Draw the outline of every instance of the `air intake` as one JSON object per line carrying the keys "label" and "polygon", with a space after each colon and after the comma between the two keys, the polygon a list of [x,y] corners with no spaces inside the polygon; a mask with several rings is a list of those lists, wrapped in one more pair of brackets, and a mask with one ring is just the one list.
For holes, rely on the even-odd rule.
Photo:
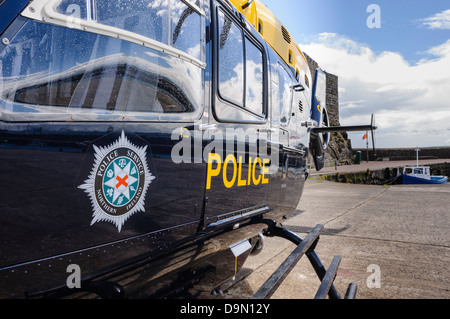
{"label": "air intake", "polygon": [[288,31],[285,27],[282,26],[281,29],[283,35],[283,39],[284,38],[286,42],[290,44],[291,42],[291,37]]}

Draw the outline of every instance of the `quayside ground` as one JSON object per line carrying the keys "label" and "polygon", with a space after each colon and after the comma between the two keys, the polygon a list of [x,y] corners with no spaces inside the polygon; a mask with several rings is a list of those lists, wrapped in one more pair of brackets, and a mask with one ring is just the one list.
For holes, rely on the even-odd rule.
{"label": "quayside ground", "polygon": [[[450,184],[418,186],[383,186],[344,184],[311,178],[307,181],[302,199],[293,217],[285,221],[284,226],[304,237],[318,224],[323,224],[325,229],[319,240],[316,250],[326,269],[335,255],[340,255],[342,259],[335,282],[336,287],[342,296],[351,282],[358,284],[357,299],[450,299],[450,275],[448,271],[450,260],[450,240],[447,233],[450,228],[450,218],[448,212],[450,205]],[[251,297],[292,251],[296,247],[287,241],[279,238],[266,238],[263,252],[256,256],[250,257],[236,280],[223,286],[224,294],[213,298],[232,298],[243,299]],[[320,283],[307,259],[302,258],[272,298],[277,299],[308,299],[313,298]],[[205,291],[200,298],[211,298],[210,293]]]}

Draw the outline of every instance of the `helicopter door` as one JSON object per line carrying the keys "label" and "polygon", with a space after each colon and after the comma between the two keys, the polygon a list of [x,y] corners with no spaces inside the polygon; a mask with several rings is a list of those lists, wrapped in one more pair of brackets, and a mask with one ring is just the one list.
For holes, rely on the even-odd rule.
{"label": "helicopter door", "polygon": [[297,149],[300,153],[305,154],[307,153],[310,141],[309,136],[308,129],[302,126],[302,122],[309,120],[310,116],[310,112],[308,100],[304,84],[299,83],[293,85],[293,98],[291,110],[292,122],[291,131],[295,132],[290,140],[290,146],[295,149]]}
{"label": "helicopter door", "polygon": [[274,64],[276,72],[272,72],[271,88],[272,106],[271,114],[272,128],[272,142],[278,139],[279,147],[279,164],[278,173],[274,174],[270,184],[269,197],[269,205],[275,210],[284,214],[288,214],[298,204],[298,192],[300,188],[298,176],[300,171],[298,168],[302,167],[302,159],[304,156],[304,150],[300,146],[300,142],[301,137],[300,132],[297,128],[300,120],[300,114],[298,106],[304,99],[304,95],[296,86],[297,82],[287,69],[280,62]]}
{"label": "helicopter door", "polygon": [[212,114],[209,125],[216,129],[211,131],[211,139],[204,152],[207,158],[206,209],[204,224],[211,227],[227,221],[231,217],[266,208],[266,198],[269,180],[268,172],[269,160],[264,150],[267,143],[268,132],[270,128],[267,120],[266,102],[267,98],[266,89],[267,81],[266,68],[267,64],[264,47],[241,27],[240,22],[224,11],[218,8],[215,48],[216,69],[215,75],[216,89],[214,96]]}

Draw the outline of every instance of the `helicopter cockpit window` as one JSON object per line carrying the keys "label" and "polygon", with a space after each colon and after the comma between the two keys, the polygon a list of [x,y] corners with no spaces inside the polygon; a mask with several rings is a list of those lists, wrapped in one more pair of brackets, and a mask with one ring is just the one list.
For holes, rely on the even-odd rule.
{"label": "helicopter cockpit window", "polygon": [[[138,0],[118,0],[114,1],[106,0],[62,0],[56,8],[56,12],[75,18],[79,18],[83,20],[90,21],[131,32],[150,38],[162,43],[170,45],[200,59],[201,17],[192,7],[187,5],[182,0],[162,0],[158,1]],[[187,3],[191,3],[197,7],[201,5],[199,0],[192,0]],[[76,23],[74,19],[72,23]]]}
{"label": "helicopter cockpit window", "polygon": [[[26,21],[15,35],[9,39],[9,43],[0,53],[0,113],[4,121],[9,113],[12,122],[19,119],[84,120],[166,120],[180,120],[200,114],[202,105],[203,70],[198,65],[176,56],[135,43],[110,36],[85,31],[70,27],[44,23],[30,19]],[[165,41],[179,50],[183,50],[195,57],[201,57],[200,15],[181,1],[170,0],[153,2],[133,0],[121,1],[63,0],[57,8],[62,12],[78,15],[81,19],[94,19],[136,32],[143,32],[157,40]]]}

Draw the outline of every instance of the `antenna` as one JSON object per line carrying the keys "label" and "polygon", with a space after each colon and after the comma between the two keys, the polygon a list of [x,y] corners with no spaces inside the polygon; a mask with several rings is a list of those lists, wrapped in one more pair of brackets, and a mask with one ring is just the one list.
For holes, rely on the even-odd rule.
{"label": "antenna", "polygon": [[420,150],[418,146],[417,147],[416,151],[417,165],[415,166],[419,167],[419,154]]}

